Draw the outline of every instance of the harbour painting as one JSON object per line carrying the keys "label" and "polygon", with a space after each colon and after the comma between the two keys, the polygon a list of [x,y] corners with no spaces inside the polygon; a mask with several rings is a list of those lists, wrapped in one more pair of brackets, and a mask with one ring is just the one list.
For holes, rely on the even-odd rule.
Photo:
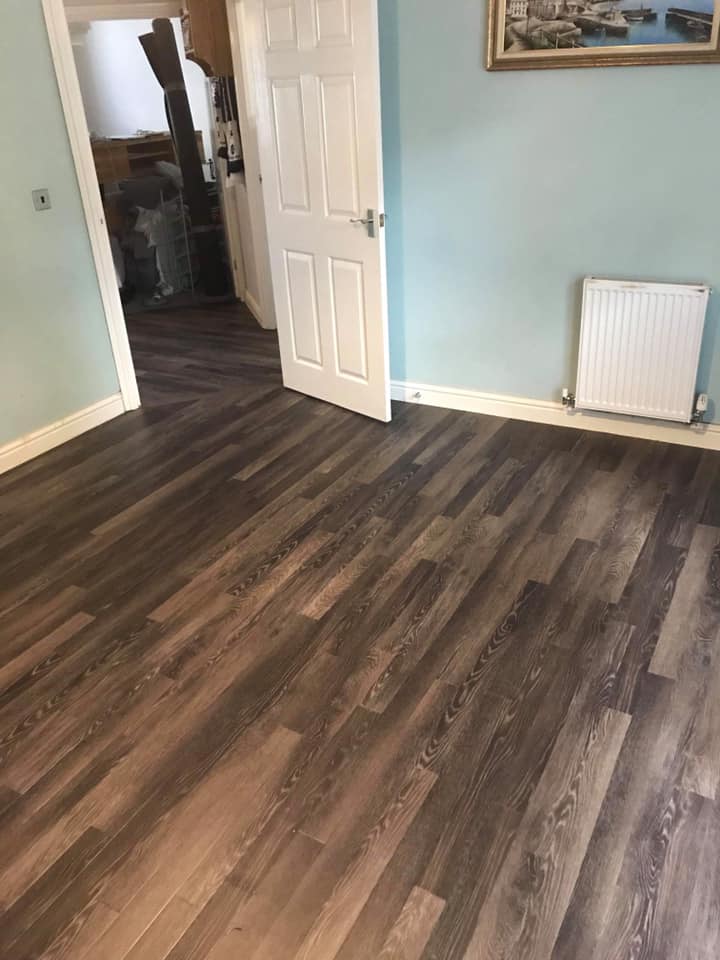
{"label": "harbour painting", "polygon": [[487,0],[490,4],[488,38],[488,69],[505,69],[713,62],[720,62],[720,0],[679,0],[688,6],[675,6],[676,0]]}

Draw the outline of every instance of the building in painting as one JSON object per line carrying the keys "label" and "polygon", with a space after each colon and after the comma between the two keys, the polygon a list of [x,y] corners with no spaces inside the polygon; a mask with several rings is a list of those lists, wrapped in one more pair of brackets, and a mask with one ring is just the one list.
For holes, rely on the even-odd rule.
{"label": "building in painting", "polygon": [[506,9],[506,14],[509,19],[524,19],[528,16],[543,20],[559,20],[575,16],[585,8],[585,0],[507,0]]}

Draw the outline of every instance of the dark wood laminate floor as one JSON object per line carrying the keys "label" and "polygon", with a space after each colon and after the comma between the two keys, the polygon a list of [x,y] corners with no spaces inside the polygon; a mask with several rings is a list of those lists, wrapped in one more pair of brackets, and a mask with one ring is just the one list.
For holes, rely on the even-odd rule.
{"label": "dark wood laminate floor", "polygon": [[715,960],[720,954],[720,458],[714,453],[403,405],[387,427],[281,389],[275,340],[235,308],[133,319],[130,331],[145,407],[0,478],[0,826],[0,956],[5,960],[425,960],[527,958],[538,960]]}

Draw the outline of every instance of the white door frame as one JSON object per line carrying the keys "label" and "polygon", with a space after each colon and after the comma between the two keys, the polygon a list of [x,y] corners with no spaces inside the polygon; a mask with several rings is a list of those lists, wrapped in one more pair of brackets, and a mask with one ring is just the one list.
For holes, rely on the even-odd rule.
{"label": "white door frame", "polygon": [[248,33],[249,27],[245,20],[243,5],[237,0],[226,0],[236,92],[238,106],[240,134],[242,143],[251,237],[257,272],[260,303],[248,302],[248,306],[264,328],[276,329],[275,307],[270,268],[270,263],[260,162],[257,100],[255,92],[258,81],[255,72],[255,48]]}
{"label": "white door frame", "polygon": [[78,79],[67,18],[63,0],[42,0],[50,47],[77,177],[112,351],[124,407],[128,411],[140,407],[140,399],[111,249],[90,141],[85,113]]}
{"label": "white door frame", "polygon": [[89,0],[70,0],[64,4],[66,16],[69,22],[83,22],[95,20],[150,19],[161,17],[178,17],[179,3],[175,0],[107,0],[100,2]]}
{"label": "white door frame", "polygon": [[[104,312],[124,408],[127,412],[140,407],[140,398],[104,213],[70,35],[69,20],[104,17],[114,18],[168,15],[166,2],[148,2],[144,0],[126,0],[116,3],[65,5],[64,0],[41,0],[50,48],[76,173]],[[243,73],[243,59],[246,49],[232,0],[228,0],[229,13],[234,13],[230,27],[246,168],[246,176],[252,223],[252,239],[258,271],[261,303],[253,305],[256,318],[263,327],[275,328],[274,310],[257,142],[256,123],[249,88]]]}

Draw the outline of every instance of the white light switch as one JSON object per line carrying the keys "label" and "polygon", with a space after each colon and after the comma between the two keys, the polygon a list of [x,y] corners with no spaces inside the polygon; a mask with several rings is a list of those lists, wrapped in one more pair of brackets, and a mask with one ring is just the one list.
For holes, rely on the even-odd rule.
{"label": "white light switch", "polygon": [[32,191],[33,202],[36,210],[41,211],[47,210],[51,208],[51,201],[49,191],[45,188],[41,188]]}

